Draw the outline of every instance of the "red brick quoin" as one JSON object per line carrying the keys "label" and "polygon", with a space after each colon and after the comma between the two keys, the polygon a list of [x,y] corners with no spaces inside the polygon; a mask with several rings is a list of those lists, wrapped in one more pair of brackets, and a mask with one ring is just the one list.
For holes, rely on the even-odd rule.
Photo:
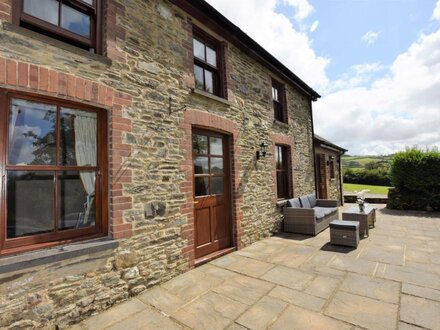
{"label": "red brick quoin", "polygon": [[197,127],[220,132],[230,136],[232,191],[232,216],[233,238],[234,245],[237,249],[241,248],[241,239],[243,232],[241,226],[241,222],[243,215],[241,211],[242,197],[238,190],[239,182],[240,165],[238,161],[241,152],[237,142],[240,134],[237,125],[230,120],[213,114],[193,109],[187,109],[179,126],[185,133],[181,141],[181,147],[184,153],[185,157],[181,164],[181,168],[185,175],[185,180],[181,185],[181,190],[186,196],[186,203],[181,206],[181,211],[183,215],[187,217],[187,224],[182,227],[182,237],[187,240],[187,244],[182,250],[182,256],[187,259],[190,268],[194,268],[195,262],[195,240],[193,192],[193,167],[192,144],[192,128]]}
{"label": "red brick quoin", "polygon": [[132,237],[132,224],[123,223],[123,211],[132,209],[132,198],[123,196],[123,185],[132,182],[132,172],[124,168],[124,158],[131,154],[131,145],[122,143],[123,134],[132,131],[132,124],[131,119],[123,118],[122,113],[123,108],[132,106],[132,97],[128,94],[119,92],[114,89],[93,81],[77,77],[73,75],[56,71],[40,66],[0,57],[0,87],[12,89],[69,100],[102,108],[107,110],[109,127],[108,132],[108,139],[109,161],[108,165],[109,179],[109,213],[109,229],[111,235],[114,239]]}

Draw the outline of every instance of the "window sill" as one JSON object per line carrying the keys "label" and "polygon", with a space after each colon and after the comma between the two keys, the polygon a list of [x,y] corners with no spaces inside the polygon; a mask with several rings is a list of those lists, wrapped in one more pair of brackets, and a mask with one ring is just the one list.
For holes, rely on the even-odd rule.
{"label": "window sill", "polygon": [[274,126],[277,126],[284,129],[288,129],[289,128],[289,124],[285,122],[279,121],[275,119],[273,123]]}
{"label": "window sill", "polygon": [[88,51],[56,39],[22,27],[12,24],[8,22],[3,22],[3,29],[6,31],[18,34],[25,37],[31,38],[61,49],[75,54],[81,56],[88,58],[89,60],[96,61],[108,66],[112,66],[112,60],[104,56],[88,52]]}
{"label": "window sill", "polygon": [[193,94],[202,96],[218,102],[228,106],[231,106],[231,104],[228,100],[218,96],[212,94],[199,89],[191,89],[191,90]]}
{"label": "window sill", "polygon": [[82,256],[107,250],[112,250],[118,247],[118,241],[107,238],[101,238],[103,239],[98,239],[80,242],[67,245],[59,246],[47,249],[23,253],[19,255],[0,257],[0,274],[11,272],[64,260]]}

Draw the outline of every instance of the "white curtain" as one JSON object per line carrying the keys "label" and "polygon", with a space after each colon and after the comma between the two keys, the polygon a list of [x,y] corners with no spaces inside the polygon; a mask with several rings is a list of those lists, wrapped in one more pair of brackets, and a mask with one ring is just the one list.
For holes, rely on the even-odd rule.
{"label": "white curtain", "polygon": [[[97,144],[97,125],[96,114],[75,111],[74,127],[75,133],[75,155],[78,166],[96,166]],[[84,224],[87,224],[90,211],[94,201],[95,191],[95,172],[80,172],[81,181],[87,194],[87,205],[83,221]]]}

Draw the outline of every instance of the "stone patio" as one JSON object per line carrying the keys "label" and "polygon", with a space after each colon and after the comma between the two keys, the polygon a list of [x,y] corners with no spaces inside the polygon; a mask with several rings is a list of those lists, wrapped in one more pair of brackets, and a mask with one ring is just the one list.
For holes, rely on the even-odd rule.
{"label": "stone patio", "polygon": [[232,329],[410,329],[440,329],[440,214],[392,211],[387,210],[381,205],[378,209],[376,227],[370,231],[370,237],[362,239],[357,249],[329,245],[329,229],[314,237],[291,234],[283,234],[260,241],[242,250],[232,253],[178,277],[72,327],[72,329]]}

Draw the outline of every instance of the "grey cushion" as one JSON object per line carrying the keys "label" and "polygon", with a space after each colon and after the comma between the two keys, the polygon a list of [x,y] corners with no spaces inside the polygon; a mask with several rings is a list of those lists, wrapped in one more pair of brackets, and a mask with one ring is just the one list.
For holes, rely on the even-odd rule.
{"label": "grey cushion", "polygon": [[316,206],[317,203],[316,199],[316,195],[314,194],[310,194],[306,196],[312,208]]}
{"label": "grey cushion", "polygon": [[329,226],[331,227],[329,228],[335,228],[348,230],[352,230],[356,231],[359,226],[359,222],[355,221],[347,221],[335,220],[331,222],[330,222]]}
{"label": "grey cushion", "polygon": [[303,208],[312,208],[308,199],[307,196],[303,196],[299,197]]}
{"label": "grey cushion", "polygon": [[325,210],[319,209],[314,208],[315,214],[315,218],[319,220],[320,219],[324,218],[326,215],[324,211]]}
{"label": "grey cushion", "polygon": [[302,207],[299,198],[292,198],[287,201],[287,207],[291,207],[300,208]]}
{"label": "grey cushion", "polygon": [[326,215],[332,214],[332,213],[337,211],[337,208],[331,207],[320,207],[316,206],[312,209],[314,209],[316,213],[316,211],[323,212],[325,216]]}

